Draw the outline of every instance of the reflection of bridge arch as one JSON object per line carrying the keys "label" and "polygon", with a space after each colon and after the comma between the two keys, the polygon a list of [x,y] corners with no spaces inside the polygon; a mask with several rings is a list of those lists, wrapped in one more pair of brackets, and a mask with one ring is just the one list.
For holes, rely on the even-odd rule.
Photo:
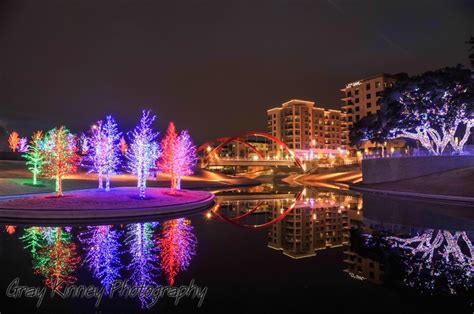
{"label": "reflection of bridge arch", "polygon": [[216,216],[225,221],[243,228],[251,228],[255,229],[264,228],[268,227],[284,219],[287,215],[293,211],[297,204],[302,198],[303,193],[299,193],[296,197],[294,202],[284,211],[281,214],[267,222],[257,225],[251,225],[238,223],[237,221],[249,215],[257,210],[262,204],[261,201],[252,209],[248,212],[238,217],[230,218],[223,214],[219,213],[220,208],[220,204],[216,204],[211,210],[212,214]]}
{"label": "reflection of bridge arch", "polygon": [[[232,137],[219,138],[213,141],[214,142],[219,144],[215,147],[209,151],[207,151],[207,155],[204,157],[207,161],[211,155],[212,156],[220,152],[224,146],[232,142],[236,142],[240,143],[244,145],[259,155],[260,158],[264,158],[263,153],[257,150],[254,146],[247,142],[244,138],[248,136],[258,136],[272,141],[279,145],[281,149],[287,152],[288,154],[293,160],[298,167],[303,168],[301,162],[291,149],[282,141],[276,137],[267,133],[259,131],[249,131],[236,136]],[[197,152],[206,152],[206,151],[212,142],[210,142],[208,142],[198,147]]]}

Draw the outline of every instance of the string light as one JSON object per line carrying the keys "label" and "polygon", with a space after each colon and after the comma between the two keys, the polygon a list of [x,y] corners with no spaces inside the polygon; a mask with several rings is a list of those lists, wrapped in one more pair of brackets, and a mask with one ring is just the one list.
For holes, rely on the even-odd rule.
{"label": "string light", "polygon": [[150,170],[155,164],[160,155],[160,151],[158,143],[155,140],[159,133],[153,132],[151,126],[156,117],[154,116],[150,117],[150,111],[143,111],[141,120],[139,125],[135,127],[134,131],[130,135],[131,139],[130,146],[127,153],[128,166],[131,173],[137,176],[137,186],[139,189],[139,197],[143,199],[145,198],[146,182],[150,172]]}

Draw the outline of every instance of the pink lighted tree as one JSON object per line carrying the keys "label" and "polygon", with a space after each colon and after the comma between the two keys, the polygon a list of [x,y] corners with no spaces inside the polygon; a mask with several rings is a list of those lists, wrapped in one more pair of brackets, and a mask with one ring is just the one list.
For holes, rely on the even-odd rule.
{"label": "pink lighted tree", "polygon": [[176,132],[175,126],[173,122],[170,122],[167,131],[165,138],[162,140],[161,145],[162,152],[160,160],[158,162],[158,166],[161,171],[166,174],[170,176],[171,184],[171,188],[170,192],[173,194],[176,190],[177,164],[176,158],[176,154],[178,143],[178,136]]}
{"label": "pink lighted tree", "polygon": [[166,136],[161,143],[162,147],[162,155],[160,161],[158,162],[158,166],[162,172],[170,176],[171,186],[170,193],[172,194],[176,193],[176,191],[181,189],[181,180],[182,176],[193,174],[193,167],[196,162],[196,149],[191,140],[187,131],[182,131],[178,137],[173,121],[169,125]]}

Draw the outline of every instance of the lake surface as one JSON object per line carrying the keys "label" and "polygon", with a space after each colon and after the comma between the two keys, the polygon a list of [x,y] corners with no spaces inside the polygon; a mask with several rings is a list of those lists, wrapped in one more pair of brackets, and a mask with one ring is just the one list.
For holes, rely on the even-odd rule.
{"label": "lake surface", "polygon": [[[214,208],[190,216],[161,219],[148,218],[130,222],[124,221],[82,225],[52,224],[0,225],[1,294],[0,313],[58,312],[65,313],[89,313],[168,312],[297,313],[307,312],[318,313],[435,313],[448,306],[451,313],[472,313],[473,272],[474,208],[458,205],[451,205],[381,197],[317,188],[267,184],[256,187],[218,191]],[[17,286],[46,288],[40,307],[37,296],[25,297]],[[78,298],[85,291],[71,288],[91,286],[90,291],[104,295],[98,303],[97,295],[87,298]],[[150,288],[140,294],[136,287]],[[172,291],[171,286],[181,289]]]}

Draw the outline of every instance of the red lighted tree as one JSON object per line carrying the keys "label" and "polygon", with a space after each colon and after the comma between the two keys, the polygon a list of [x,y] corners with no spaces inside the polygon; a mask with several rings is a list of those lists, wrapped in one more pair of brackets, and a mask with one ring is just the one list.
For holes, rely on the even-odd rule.
{"label": "red lighted tree", "polygon": [[189,220],[182,218],[170,220],[163,223],[163,228],[162,235],[157,240],[157,244],[160,254],[160,262],[161,268],[164,272],[166,274],[169,285],[174,285],[175,278],[180,271],[184,271],[189,267],[191,260],[196,253],[197,240]]}
{"label": "red lighted tree", "polygon": [[162,155],[158,165],[162,172],[169,175],[171,180],[171,186],[170,193],[172,194],[176,193],[176,191],[181,189],[181,180],[182,176],[189,175],[193,173],[192,169],[196,161],[196,150],[187,131],[182,131],[178,137],[173,121],[169,125],[166,136],[161,143],[162,147]]}
{"label": "red lighted tree", "polygon": [[6,232],[10,235],[14,234],[15,232],[17,227],[14,225],[6,225],[5,228]]}
{"label": "red lighted tree", "polygon": [[158,166],[162,172],[170,176],[171,184],[171,188],[170,193],[175,194],[176,190],[177,166],[176,155],[178,143],[178,135],[177,137],[175,126],[173,122],[170,122],[167,131],[165,138],[161,141],[162,153],[161,157],[158,162]]}
{"label": "red lighted tree", "polygon": [[63,126],[61,127],[50,130],[46,135],[44,141],[44,158],[45,162],[44,167],[44,173],[48,176],[56,181],[56,190],[57,196],[63,196],[62,183],[63,178],[67,175],[75,173],[80,159],[76,145],[76,140],[74,135],[69,132],[70,131]]}
{"label": "red lighted tree", "polygon": [[53,290],[60,291],[65,285],[74,283],[77,279],[77,278],[71,275],[76,269],[81,260],[80,256],[77,253],[77,249],[75,243],[70,242],[72,236],[60,227],[59,226],[55,232],[54,242],[49,245],[42,247],[39,252],[34,261],[35,273],[45,277],[45,284]]}
{"label": "red lighted tree", "polygon": [[14,152],[16,152],[18,148],[20,142],[20,138],[18,133],[15,131],[13,131],[9,136],[8,140],[9,148]]}

